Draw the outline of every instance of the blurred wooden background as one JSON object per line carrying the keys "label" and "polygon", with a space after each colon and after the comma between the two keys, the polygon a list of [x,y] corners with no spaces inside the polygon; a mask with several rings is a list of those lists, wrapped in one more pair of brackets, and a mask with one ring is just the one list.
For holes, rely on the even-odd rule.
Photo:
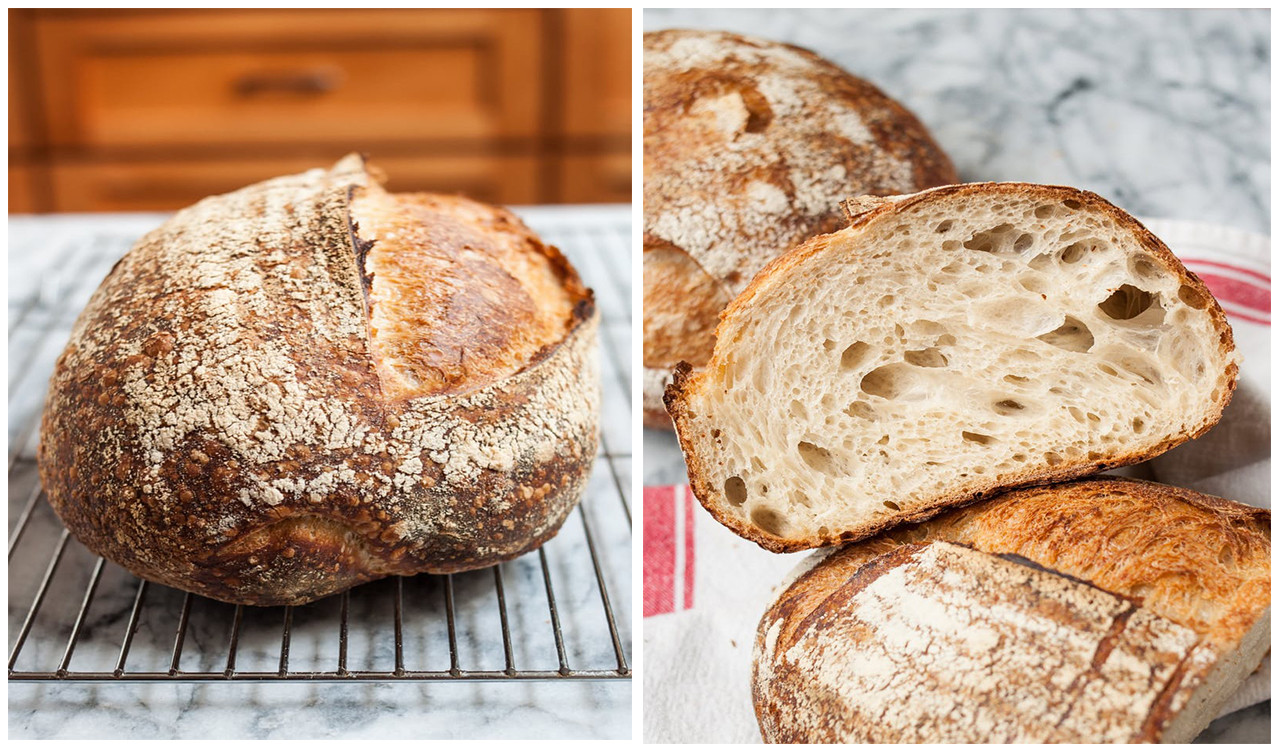
{"label": "blurred wooden background", "polygon": [[9,10],[9,212],[170,210],[269,177],[329,164],[348,151],[363,151],[389,175],[389,189],[451,192],[505,204],[630,202],[631,14],[629,9],[465,10]]}

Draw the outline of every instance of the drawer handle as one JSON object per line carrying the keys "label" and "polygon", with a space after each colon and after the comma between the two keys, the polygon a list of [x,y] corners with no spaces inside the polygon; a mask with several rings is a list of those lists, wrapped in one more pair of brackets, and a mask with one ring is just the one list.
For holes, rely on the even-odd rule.
{"label": "drawer handle", "polygon": [[279,94],[287,94],[303,96],[319,96],[330,92],[337,88],[342,78],[341,70],[334,67],[318,67],[304,70],[280,71],[260,71],[244,74],[234,81],[234,90],[239,97],[250,98],[262,95]]}

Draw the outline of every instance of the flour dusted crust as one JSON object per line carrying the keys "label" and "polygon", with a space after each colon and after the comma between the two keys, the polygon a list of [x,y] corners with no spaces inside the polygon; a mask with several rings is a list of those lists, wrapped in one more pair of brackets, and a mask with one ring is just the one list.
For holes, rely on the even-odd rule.
{"label": "flour dusted crust", "polygon": [[458,198],[387,195],[354,155],[332,168],[276,179],[199,202],[146,236],[117,264],[81,314],[53,375],[42,427],[39,470],[53,508],[85,546],[144,578],[229,602],[263,605],[300,604],[384,575],[470,570],[514,557],[550,539],[579,499],[594,457],[599,396],[593,297],[557,250],[544,245],[509,212]]}
{"label": "flour dusted crust", "polygon": [[[698,366],[709,358],[717,314],[772,257],[816,234],[833,231],[843,225],[837,201],[849,195],[906,193],[958,181],[952,164],[914,115],[874,87],[805,49],[725,32],[667,30],[646,33],[644,39],[644,295],[645,301],[644,364],[668,371],[682,360]],[[660,409],[646,409],[646,423],[670,426]]]}
{"label": "flour dusted crust", "polygon": [[846,202],[850,226],[812,239],[773,261],[723,313],[713,357],[702,370],[678,367],[664,400],[676,424],[694,493],[718,521],[768,550],[786,552],[862,539],[899,524],[914,522],[1012,487],[1059,481],[1145,460],[1206,432],[1217,423],[1235,388],[1239,359],[1225,315],[1204,284],[1141,224],[1097,195],[1069,188],[1012,182],[943,186],[912,195]]}
{"label": "flour dusted crust", "polygon": [[837,550],[821,550],[803,564],[761,620],[756,639],[753,696],[763,736],[771,742],[1029,742],[1190,741],[1256,666],[1270,643],[1270,511],[1148,482],[1105,477],[1017,491]]}

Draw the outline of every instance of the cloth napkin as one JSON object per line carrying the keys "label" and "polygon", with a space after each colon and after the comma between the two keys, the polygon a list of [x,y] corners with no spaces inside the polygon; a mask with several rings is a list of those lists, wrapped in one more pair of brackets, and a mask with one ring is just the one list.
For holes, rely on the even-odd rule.
{"label": "cloth napkin", "polygon": [[[810,553],[776,555],[740,538],[713,520],[685,486],[645,487],[643,500],[644,608],[643,646],[644,734],[646,742],[760,742],[750,694],[751,653],[756,625],[790,571]],[[1214,225],[1168,220],[1148,220],[1143,223],[1165,242],[1208,286],[1228,314],[1243,361],[1236,393],[1221,422],[1206,435],[1139,466],[1132,474],[1263,507],[1270,507],[1270,238]],[[1270,656],[1221,712],[1225,714],[1270,698]]]}

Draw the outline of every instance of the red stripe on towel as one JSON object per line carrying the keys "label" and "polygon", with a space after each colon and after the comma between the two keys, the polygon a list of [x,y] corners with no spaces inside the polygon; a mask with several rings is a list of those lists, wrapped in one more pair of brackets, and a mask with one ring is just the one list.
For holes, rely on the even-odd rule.
{"label": "red stripe on towel", "polygon": [[689,487],[683,487],[681,493],[684,499],[685,518],[684,589],[684,597],[683,608],[687,610],[693,608],[694,604],[695,571],[695,508],[699,503]]}
{"label": "red stripe on towel", "polygon": [[674,608],[675,544],[675,487],[645,487],[643,493],[643,520],[644,526],[643,549],[643,617],[673,612]]}

